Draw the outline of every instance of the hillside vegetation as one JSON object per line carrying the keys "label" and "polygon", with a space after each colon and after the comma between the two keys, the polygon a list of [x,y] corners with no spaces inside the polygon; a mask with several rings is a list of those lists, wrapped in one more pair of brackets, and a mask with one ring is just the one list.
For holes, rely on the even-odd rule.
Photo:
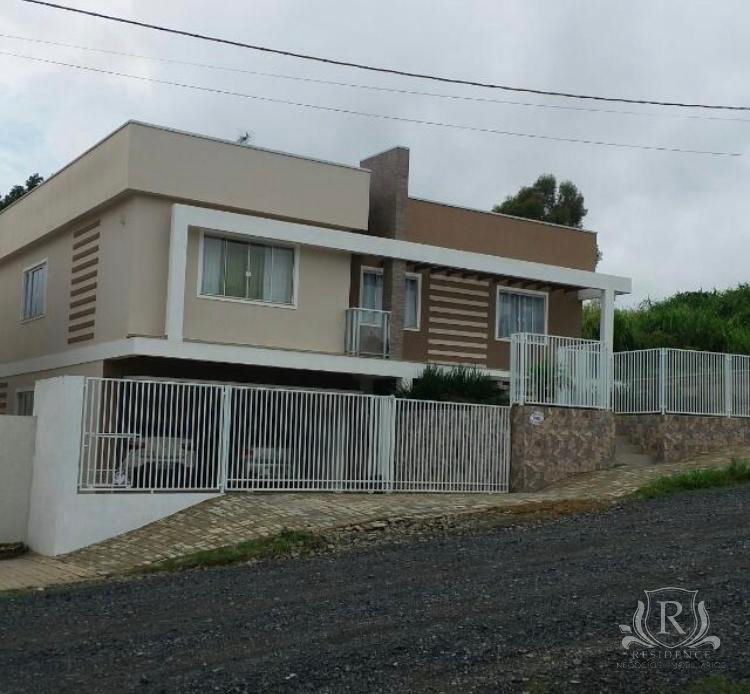
{"label": "hillside vegetation", "polygon": [[[615,313],[614,336],[614,351],[668,347],[745,354],[750,354],[750,284],[742,284],[735,288],[722,291],[682,292],[661,301],[645,301],[633,309],[617,309]],[[595,303],[584,305],[583,326],[583,337],[590,339],[599,339],[599,306]]]}

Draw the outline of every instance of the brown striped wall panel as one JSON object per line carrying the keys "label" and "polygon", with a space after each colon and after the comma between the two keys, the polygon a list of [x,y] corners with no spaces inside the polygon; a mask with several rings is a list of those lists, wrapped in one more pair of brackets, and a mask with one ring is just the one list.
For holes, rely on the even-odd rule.
{"label": "brown striped wall panel", "polygon": [[100,243],[99,220],[78,230],[73,234],[68,327],[68,344],[77,344],[91,340],[95,337],[97,288],[99,279],[99,253]]}

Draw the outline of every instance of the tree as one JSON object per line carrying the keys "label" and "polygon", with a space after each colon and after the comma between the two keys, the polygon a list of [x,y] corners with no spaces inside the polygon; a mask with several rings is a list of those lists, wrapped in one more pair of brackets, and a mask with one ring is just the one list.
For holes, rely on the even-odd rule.
{"label": "tree", "polygon": [[[582,221],[588,211],[584,204],[584,198],[575,184],[570,181],[562,181],[558,186],[555,176],[551,174],[544,174],[531,186],[523,186],[516,195],[507,197],[504,202],[493,207],[493,212],[505,214],[578,228],[582,228]],[[596,253],[596,263],[600,262],[603,256],[597,244]]]}
{"label": "tree", "polygon": [[14,185],[5,196],[0,195],[0,210],[2,210],[43,182],[43,178],[39,173],[34,173],[27,178],[25,185]]}
{"label": "tree", "polygon": [[540,176],[532,186],[523,186],[516,195],[507,197],[504,202],[493,207],[493,211],[500,213],[559,224],[576,228],[581,228],[583,219],[586,215],[588,210],[584,207],[584,198],[575,185],[570,181],[563,181],[558,185],[555,176],[551,174],[545,174]]}
{"label": "tree", "polygon": [[[681,292],[660,301],[646,300],[635,308],[617,309],[614,316],[614,350],[619,351],[658,348],[675,348],[745,354],[750,354],[750,284],[741,284],[737,287],[721,291],[703,291]],[[582,332],[583,338],[598,339],[599,332],[599,305],[593,302],[584,306]]]}

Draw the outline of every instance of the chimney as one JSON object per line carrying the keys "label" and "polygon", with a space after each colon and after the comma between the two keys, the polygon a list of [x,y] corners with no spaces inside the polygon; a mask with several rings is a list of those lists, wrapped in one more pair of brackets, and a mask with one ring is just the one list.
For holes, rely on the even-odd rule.
{"label": "chimney", "polygon": [[406,239],[409,166],[409,148],[397,147],[360,161],[360,166],[371,171],[370,188],[369,233],[373,235],[403,240]]}
{"label": "chimney", "polygon": [[[396,147],[361,161],[359,166],[371,170],[370,189],[370,202],[368,228],[370,234],[400,240],[407,240],[407,219],[409,160],[409,149],[404,147]],[[385,258],[383,264],[383,308],[391,313],[390,348],[390,356],[394,359],[403,359],[403,347],[405,299],[405,282],[406,264],[404,260]]]}

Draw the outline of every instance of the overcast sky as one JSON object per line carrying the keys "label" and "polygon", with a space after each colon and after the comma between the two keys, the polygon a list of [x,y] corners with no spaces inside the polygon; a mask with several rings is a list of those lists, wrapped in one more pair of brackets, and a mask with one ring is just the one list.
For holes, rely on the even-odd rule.
{"label": "overcast sky", "polygon": [[[599,271],[633,276],[634,294],[620,305],[681,290],[723,288],[747,281],[750,246],[746,209],[750,180],[750,114],[604,105],[598,107],[659,115],[595,113],[443,99],[320,85],[129,58],[0,38],[0,50],[140,75],[334,107],[528,133],[683,148],[743,152],[742,157],[717,157],[610,148],[485,134],[321,112],[122,79],[0,55],[0,192],[37,171],[47,176],[130,118],[231,139],[250,130],[255,145],[348,163],[399,144],[411,149],[410,195],[486,209],[546,171],[577,183],[589,209],[585,227],[598,231],[604,258]],[[404,1],[214,0],[69,0],[71,5],[279,48],[403,69],[547,89],[638,98],[749,105],[750,99],[748,23],[750,8],[746,2],[686,0],[604,0]],[[251,70],[391,87],[537,103],[597,107],[591,103],[450,86],[326,66],[109,23],[10,0],[3,0],[0,10],[0,33]],[[687,119],[684,115],[744,119],[748,121]]]}

